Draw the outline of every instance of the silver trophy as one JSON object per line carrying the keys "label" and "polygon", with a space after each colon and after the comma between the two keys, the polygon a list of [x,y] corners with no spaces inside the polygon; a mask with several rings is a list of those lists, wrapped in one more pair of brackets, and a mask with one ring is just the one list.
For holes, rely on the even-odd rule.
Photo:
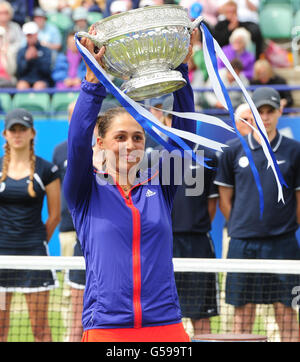
{"label": "silver trophy", "polygon": [[180,72],[175,70],[183,61],[187,54],[190,41],[190,35],[203,19],[202,15],[192,22],[189,18],[186,8],[176,5],[164,5],[160,6],[150,6],[125,12],[108,17],[94,24],[96,35],[91,35],[85,32],[77,32],[78,37],[86,37],[92,40],[96,47],[100,48],[104,45],[106,50],[103,60],[103,65],[106,72],[118,78],[124,79],[121,89],[131,98],[138,101],[159,96],[173,92],[183,87],[186,83]]}

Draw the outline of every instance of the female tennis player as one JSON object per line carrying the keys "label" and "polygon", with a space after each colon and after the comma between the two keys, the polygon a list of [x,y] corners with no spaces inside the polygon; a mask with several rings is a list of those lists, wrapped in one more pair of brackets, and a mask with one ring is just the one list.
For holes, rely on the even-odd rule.
{"label": "female tennis player", "polygon": [[[3,135],[6,141],[4,156],[0,158],[0,222],[1,227],[0,240],[0,255],[33,255],[46,256],[48,252],[47,244],[60,220],[60,184],[57,166],[35,155],[34,150],[34,143],[35,133],[32,114],[23,109],[14,109],[5,116],[5,128]],[[0,309],[0,341],[6,341],[9,328],[9,318],[12,296],[12,292],[24,292],[26,300],[33,333],[35,341],[51,341],[51,333],[47,319],[48,310],[49,290],[56,286],[56,279],[51,271],[15,270],[0,270],[0,292],[5,292],[5,298],[6,304],[4,310]],[[42,221],[42,208],[45,195],[47,197],[48,217],[45,225]]]}
{"label": "female tennis player", "polygon": [[[135,119],[122,107],[109,110],[101,117],[97,142],[103,153],[105,163],[103,171],[96,171],[93,167],[93,152],[90,146],[97,117],[106,94],[104,86],[100,83],[88,66],[85,80],[82,83],[80,94],[76,104],[70,124],[68,139],[68,165],[64,183],[64,191],[86,262],[86,283],[82,318],[84,331],[82,341],[136,342],[141,341],[174,342],[189,341],[189,337],[183,328],[180,309],[173,272],[171,210],[176,188],[174,180],[174,169],[170,167],[170,182],[167,186],[162,180],[162,171],[165,165],[163,156],[157,169],[140,170],[139,164],[144,155],[145,139],[145,131]],[[182,64],[178,67],[188,84],[174,93],[174,111],[194,112],[193,92],[188,79],[188,69],[186,64]],[[173,117],[172,127],[195,133],[195,122]],[[98,53],[94,53],[94,44],[86,38],[80,41],[90,52],[100,64],[106,48],[102,47]],[[198,34],[194,31],[188,55],[184,62],[191,56],[193,41]],[[131,176],[138,176],[138,181]]]}

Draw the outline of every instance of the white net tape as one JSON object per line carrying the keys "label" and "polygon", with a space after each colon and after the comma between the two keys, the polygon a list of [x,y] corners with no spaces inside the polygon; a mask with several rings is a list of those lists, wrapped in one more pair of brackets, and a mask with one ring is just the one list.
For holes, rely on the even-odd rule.
{"label": "white net tape", "polygon": [[[173,258],[174,272],[215,272],[264,273],[287,274],[300,274],[300,260],[294,260],[248,259],[218,259],[196,258]],[[84,257],[45,256],[0,256],[0,269],[18,269],[41,270],[53,269],[56,270],[62,269],[75,270],[84,270],[85,266]]]}
{"label": "white net tape", "polygon": [[[194,318],[190,314],[196,310],[200,318],[209,318],[210,328],[211,333],[220,335],[237,331],[240,327],[235,318],[234,304],[227,301],[227,291],[233,295],[242,285],[242,293],[239,297],[243,298],[253,291],[259,284],[264,296],[269,293],[283,293],[284,297],[291,301],[286,304],[292,310],[290,319],[286,318],[286,309],[280,315],[273,302],[249,302],[256,304],[255,309],[244,315],[242,325],[245,333],[266,336],[269,341],[299,341],[300,267],[300,260],[217,259],[189,258],[174,258],[173,262],[180,303],[183,311],[183,321],[185,329],[190,336],[206,333],[202,331],[206,328],[204,324],[194,329],[192,322]],[[72,280],[67,278],[71,272],[85,274],[85,262],[83,257],[43,256],[0,256],[0,303],[0,316],[2,320],[0,324],[0,340],[17,341],[32,341],[37,339],[28,311],[28,294],[34,290],[9,289],[10,284],[18,286],[18,278],[25,273],[26,278],[33,278],[33,274],[43,275],[48,269],[55,273],[59,282],[57,287],[50,290],[50,298],[46,306],[44,300],[38,301],[38,307],[42,310],[48,310],[48,321],[50,325],[52,340],[57,341],[78,341],[81,337],[81,318],[84,283],[79,287],[73,284]],[[14,292],[10,305],[10,317],[4,315],[8,309],[9,291]],[[242,280],[228,279],[229,274],[234,275],[242,275]],[[283,325],[285,318],[288,322]],[[255,277],[260,274],[259,280]]]}

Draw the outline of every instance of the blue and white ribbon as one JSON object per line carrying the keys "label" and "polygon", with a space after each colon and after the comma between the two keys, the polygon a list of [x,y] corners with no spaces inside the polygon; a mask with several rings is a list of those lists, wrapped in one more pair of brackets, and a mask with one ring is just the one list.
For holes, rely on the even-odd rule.
{"label": "blue and white ribbon", "polygon": [[[229,95],[219,75],[217,64],[216,53],[220,58],[224,64],[234,77],[242,91],[252,111],[255,118],[262,147],[268,162],[268,167],[272,168],[278,187],[278,202],[283,201],[283,196],[282,185],[286,185],[283,179],[268,141],[266,132],[259,114],[251,98],[237,75],[234,71],[222,50],[205,25],[202,22],[200,26],[203,36],[203,45],[204,57],[209,76],[211,80],[215,94],[223,106],[229,111],[233,126],[231,127],[223,121],[216,117],[198,113],[169,111],[170,114],[189,120],[206,123],[215,126],[222,127],[225,131],[236,132],[243,146],[249,161],[259,193],[260,199],[260,211],[262,216],[263,210],[263,194],[258,172],[254,163],[251,152],[245,139],[241,136],[236,127],[235,122],[234,112]],[[160,132],[176,143],[182,151],[187,151],[193,159],[206,167],[208,167],[203,160],[198,158],[194,152],[182,139],[188,140],[196,144],[212,149],[216,151],[223,152],[223,148],[229,146],[220,142],[185,131],[172,128],[164,125],[149,111],[140,104],[134,101],[112,83],[105,71],[98,63],[90,52],[81,44],[76,33],[75,38],[76,45],[82,57],[98,79],[106,88],[135,119],[145,130],[148,134],[169,151],[177,149],[160,136]]]}
{"label": "blue and white ribbon", "polygon": [[214,91],[219,101],[220,101],[224,108],[228,110],[235,130],[241,142],[249,161],[250,166],[257,186],[260,197],[260,211],[262,216],[263,210],[263,194],[258,172],[254,163],[251,152],[247,143],[236,128],[235,121],[234,112],[228,92],[221,79],[218,70],[216,55],[220,57],[225,66],[233,76],[238,84],[254,116],[258,132],[256,132],[260,139],[262,148],[268,162],[267,168],[271,167],[276,180],[278,191],[278,202],[282,201],[284,202],[282,186],[287,186],[282,176],[267,137],[266,131],[260,116],[252,100],[240,79],[232,67],[226,56],[217,42],[210,33],[205,24],[201,23],[200,27],[203,37],[203,49],[205,62],[210,79],[211,79]]}
{"label": "blue and white ribbon", "polygon": [[[223,152],[223,147],[229,147],[225,144],[209,139],[193,133],[172,128],[164,125],[150,112],[140,104],[134,101],[112,83],[105,71],[98,63],[90,52],[80,43],[79,38],[75,34],[75,39],[76,45],[81,55],[98,79],[106,88],[135,119],[145,130],[152,137],[159,143],[163,145],[167,150],[171,151],[175,149],[179,149],[167,142],[159,135],[159,131],[177,143],[181,150],[186,151],[192,156],[194,160],[203,164],[201,159],[197,159],[196,155],[193,151],[182,139],[186,139],[192,142],[217,151]],[[175,112],[173,113],[183,118],[206,122],[223,128],[229,131],[233,131],[231,127],[221,120],[215,117],[197,114],[195,113],[183,113]],[[205,163],[204,167],[208,167]]]}

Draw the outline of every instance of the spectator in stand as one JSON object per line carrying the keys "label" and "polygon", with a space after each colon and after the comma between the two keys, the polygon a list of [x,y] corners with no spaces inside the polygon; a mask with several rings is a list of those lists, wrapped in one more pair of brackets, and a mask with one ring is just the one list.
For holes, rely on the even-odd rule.
{"label": "spectator in stand", "polygon": [[87,4],[84,6],[88,6],[88,11],[91,12],[100,12],[102,13],[104,9],[105,5],[105,0],[89,0],[84,2]]}
{"label": "spectator in stand", "polygon": [[[9,0],[6,2],[9,2],[13,9],[13,16],[12,21],[17,23],[21,26],[24,24],[28,15],[27,10],[27,6],[26,1],[22,0]],[[0,0],[0,2],[4,2],[4,0]]]}
{"label": "spectator in stand", "polygon": [[[130,9],[134,9],[139,7],[139,3],[140,3],[144,0],[107,0],[103,14],[104,17],[107,17],[113,15],[111,11],[111,5],[115,2],[117,2],[117,4],[113,5],[113,10],[117,8],[117,11],[120,12],[126,11],[125,9],[129,10]],[[163,0],[152,0],[150,1],[156,2],[158,1],[163,3]],[[148,3],[149,0],[147,0]],[[124,4],[121,3],[126,3]]]}
{"label": "spectator in stand", "polygon": [[47,15],[44,10],[40,8],[35,8],[33,19],[37,24],[39,28],[38,37],[39,42],[42,46],[47,47],[52,50],[52,54],[56,56],[57,52],[61,49],[62,45],[62,36],[57,26],[47,21]]}
{"label": "spectator in stand", "polygon": [[[222,68],[219,72],[220,77],[227,88],[233,88],[238,87],[238,85],[231,73],[226,68]],[[249,82],[247,78],[242,73],[243,69],[243,65],[239,59],[234,59],[230,62],[232,67],[244,85],[244,86],[248,86]],[[213,92],[205,92],[205,99],[209,106],[209,107],[223,109],[223,105],[219,102],[216,96]],[[240,104],[244,102],[244,98],[242,92],[233,90],[229,92],[231,101],[233,108],[237,108]],[[210,78],[206,83],[206,88],[212,88],[211,82]]]}
{"label": "spectator in stand", "polygon": [[[256,61],[254,67],[254,71],[253,78],[250,82],[251,85],[287,85],[287,81],[282,77],[274,73],[272,65],[265,59],[261,59]],[[288,90],[280,90],[278,91],[281,97],[281,102],[283,107],[292,107],[294,102],[291,91],[287,89]]]}
{"label": "spectator in stand", "polygon": [[73,9],[77,8],[78,7],[83,7],[87,9],[89,13],[90,12],[99,12],[101,13],[105,6],[105,0],[75,0],[73,7]]}
{"label": "spectator in stand", "polygon": [[76,32],[83,31],[87,31],[89,26],[88,23],[87,17],[88,13],[87,9],[83,7],[78,7],[74,9],[72,17],[74,23],[73,30]]}
{"label": "spectator in stand", "polygon": [[259,24],[259,13],[258,15],[259,7],[259,0],[236,0],[238,4],[238,16],[239,20],[243,22],[250,23],[249,25],[251,25],[251,23],[258,24]]}
{"label": "spectator in stand", "polygon": [[[227,57],[229,61],[235,59],[239,59],[243,65],[243,69],[242,74],[249,80],[251,80],[253,76],[253,72],[255,60],[255,56],[251,52],[247,50],[251,42],[251,36],[249,32],[244,28],[238,28],[233,31],[229,39],[229,45],[224,46],[222,49]],[[222,61],[218,58],[218,67],[221,68],[225,67]]]}
{"label": "spectator in stand", "polygon": [[[238,15],[238,20],[242,22],[247,22],[252,23],[259,24],[259,16],[258,12],[259,6],[259,0],[234,0],[237,5],[238,9],[237,13]],[[222,13],[222,6],[229,0],[218,0],[218,11]]]}
{"label": "spectator in stand", "polygon": [[15,87],[16,85],[15,70],[16,72],[16,56],[14,52],[12,52],[10,47],[6,40],[5,35],[6,29],[0,26],[0,88],[8,88]]}
{"label": "spectator in stand", "polygon": [[77,48],[74,39],[75,32],[70,32],[67,37],[67,48],[65,53],[60,53],[57,57],[55,65],[52,74],[52,78],[55,83],[56,88],[61,89],[66,89],[79,90],[81,82],[85,75],[86,69],[85,64]]}
{"label": "spectator in stand", "polygon": [[131,0],[115,0],[111,3],[110,10],[111,15],[113,15],[127,11],[132,9],[132,5]]}
{"label": "spectator in stand", "polygon": [[[33,3],[34,8],[39,7],[41,8],[48,13],[49,12],[54,12],[58,11],[59,5],[59,3],[63,0],[50,0],[52,1],[46,0],[34,0],[34,5]],[[67,2],[73,1],[71,0],[64,0]]]}
{"label": "spectator in stand", "polygon": [[238,17],[238,4],[234,1],[227,1],[220,9],[220,14],[224,16],[224,19],[218,21],[215,27],[214,32],[214,36],[217,41],[221,47],[228,45],[230,36],[235,29],[242,27],[246,28],[250,32],[252,41],[255,45],[255,56],[258,60],[263,52],[264,41],[259,25],[254,23],[240,21]]}
{"label": "spectator in stand", "polygon": [[31,88],[39,90],[52,86],[51,71],[51,65],[52,53],[50,49],[41,45],[38,40],[38,34],[39,28],[35,22],[28,22],[23,25],[23,31],[27,39],[27,45],[19,50],[17,57],[17,89],[22,90]]}
{"label": "spectator in stand", "polygon": [[58,0],[58,4],[56,9],[55,12],[58,12],[63,13],[70,16],[71,19],[72,15],[73,10],[71,4],[72,3],[68,0]]}
{"label": "spectator in stand", "polygon": [[[218,18],[218,5],[217,5],[215,0],[184,0],[179,1],[179,5],[189,10],[190,16],[196,9],[200,9],[202,7],[201,11],[201,15],[203,15],[205,20],[212,28],[216,25]],[[190,17],[195,18],[200,15],[200,13],[196,16],[192,16]]]}
{"label": "spectator in stand", "polygon": [[4,37],[6,42],[9,44],[12,54],[16,55],[18,51],[24,42],[25,38],[20,25],[12,21],[14,13],[13,9],[10,3],[6,1],[2,1],[4,2],[0,2],[0,26],[5,29],[5,33]]}
{"label": "spectator in stand", "polygon": [[46,13],[50,12],[62,12],[71,16],[72,12],[72,11],[75,7],[74,6],[74,2],[77,0],[34,0],[34,8],[39,7],[43,9]]}

